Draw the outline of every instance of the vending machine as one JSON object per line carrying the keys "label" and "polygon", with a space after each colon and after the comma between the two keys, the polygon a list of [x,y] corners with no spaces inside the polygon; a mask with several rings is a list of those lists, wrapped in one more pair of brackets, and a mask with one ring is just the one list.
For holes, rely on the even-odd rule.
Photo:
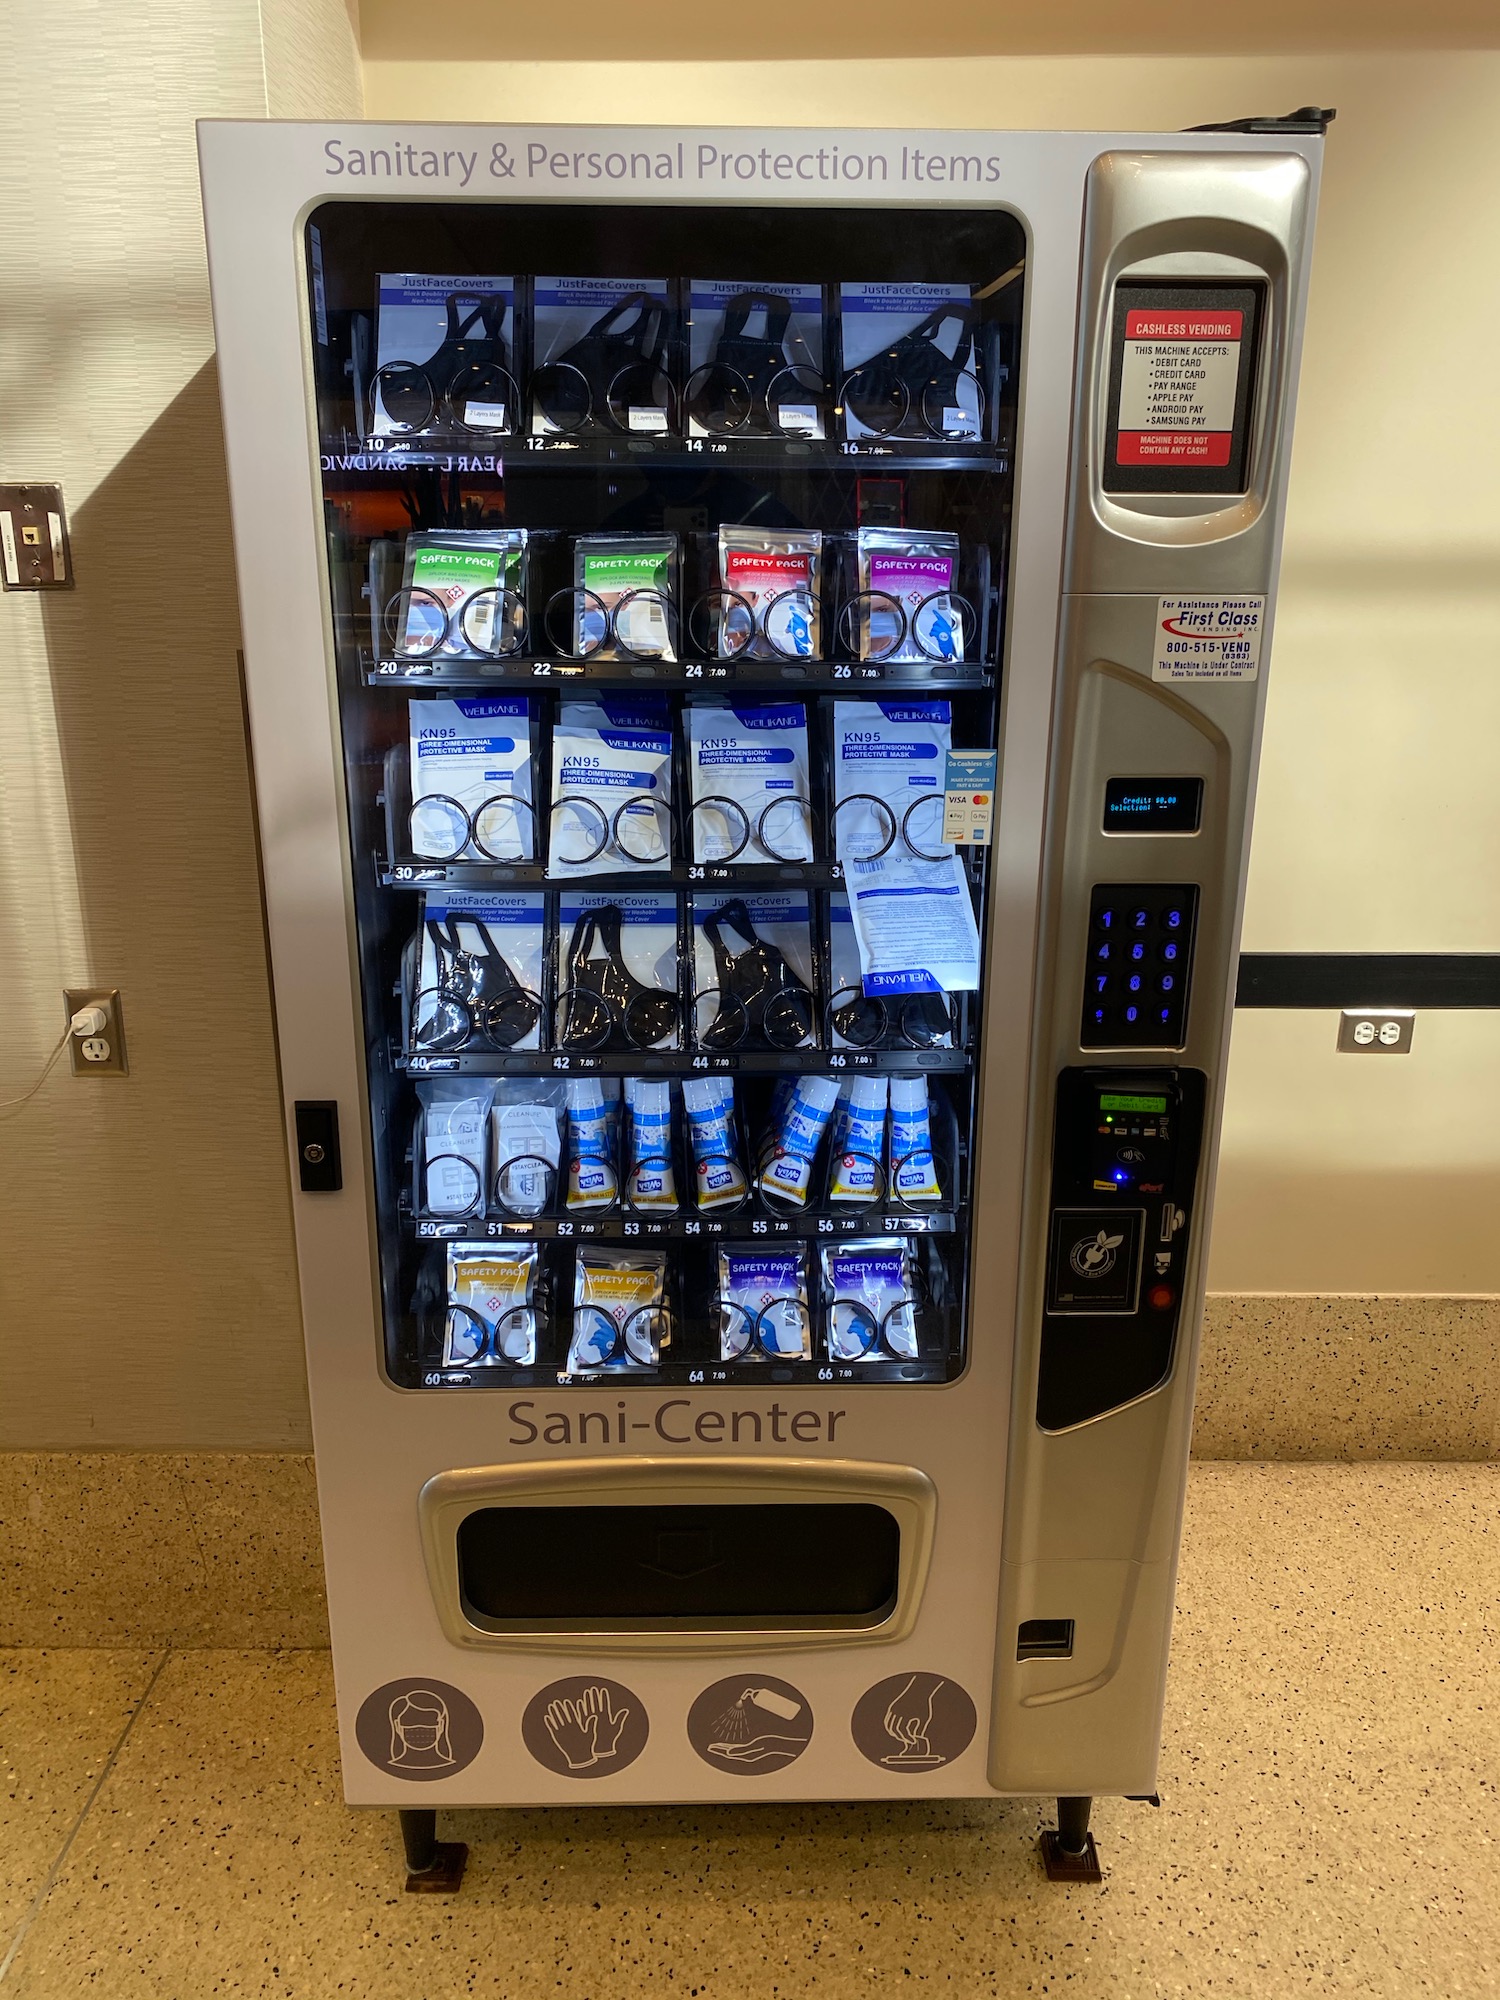
{"label": "vending machine", "polygon": [[456,1887],[463,1850],[436,1838],[444,1806],[1046,1795],[1060,1800],[1049,1871],[1096,1877],[1090,1798],[1154,1793],[1225,1057],[1323,124],[1306,114],[1178,135],[205,123],[202,169],[346,1788],[350,1803],[400,1809],[412,1888]]}

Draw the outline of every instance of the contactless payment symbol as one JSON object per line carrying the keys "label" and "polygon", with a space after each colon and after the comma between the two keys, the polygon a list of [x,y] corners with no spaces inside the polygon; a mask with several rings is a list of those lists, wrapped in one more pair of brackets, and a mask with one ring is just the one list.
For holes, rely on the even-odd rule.
{"label": "contactless payment symbol", "polygon": [[614,1681],[594,1676],[579,1676],[552,1682],[532,1697],[522,1716],[521,1731],[526,1748],[541,1766],[561,1776],[579,1779],[606,1777],[627,1767],[639,1757],[649,1737],[649,1724],[645,1705],[633,1691]]}
{"label": "contactless payment symbol", "polygon": [[440,1680],[409,1678],[388,1683],[371,1693],[360,1706],[355,1725],[356,1740],[368,1760],[385,1773],[421,1782],[450,1777],[468,1767],[478,1755],[484,1740],[484,1723],[478,1708],[462,1691]]}
{"label": "contactless payment symbol", "polygon": [[948,1764],[968,1748],[978,1724],[974,1702],[960,1684],[944,1676],[926,1672],[912,1672],[883,1679],[859,1698],[850,1726],[856,1746],[871,1763],[894,1772],[922,1772]]}
{"label": "contactless payment symbol", "polygon": [[807,1699],[797,1688],[782,1680],[753,1672],[718,1680],[702,1692],[693,1703],[687,1719],[687,1734],[696,1753],[713,1768],[753,1776],[783,1768],[803,1753],[813,1734],[813,1714]]}

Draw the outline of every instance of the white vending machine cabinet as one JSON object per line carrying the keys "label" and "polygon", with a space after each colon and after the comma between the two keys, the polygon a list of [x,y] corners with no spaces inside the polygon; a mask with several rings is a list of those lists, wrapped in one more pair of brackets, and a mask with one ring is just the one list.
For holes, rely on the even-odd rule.
{"label": "white vending machine cabinet", "polygon": [[1319,163],[1320,119],[1173,135],[205,123],[200,146],[347,1799],[400,1810],[414,1885],[453,1885],[463,1857],[435,1840],[440,1806],[1056,1795],[1053,1872],[1096,1875],[1088,1800],[1154,1793],[1220,1110]]}

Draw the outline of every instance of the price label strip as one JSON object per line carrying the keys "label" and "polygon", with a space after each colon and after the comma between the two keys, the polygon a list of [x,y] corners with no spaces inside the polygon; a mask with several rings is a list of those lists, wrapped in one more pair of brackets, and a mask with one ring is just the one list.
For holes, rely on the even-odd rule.
{"label": "price label strip", "polygon": [[998,756],[995,750],[949,749],[946,754],[943,841],[957,845],[990,845],[992,839]]}

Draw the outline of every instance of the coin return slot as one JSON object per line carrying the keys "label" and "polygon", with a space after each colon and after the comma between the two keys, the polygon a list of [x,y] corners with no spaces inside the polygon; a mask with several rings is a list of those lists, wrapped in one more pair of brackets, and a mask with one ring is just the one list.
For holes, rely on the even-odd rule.
{"label": "coin return slot", "polygon": [[1074,1623],[1073,1619],[1031,1619],[1019,1623],[1016,1656],[1018,1660],[1071,1658],[1073,1653]]}
{"label": "coin return slot", "polygon": [[751,1503],[706,1505],[509,1506],[481,1508],[466,1515],[457,1530],[459,1586],[464,1613],[471,1624],[488,1631],[648,1631],[706,1629],[869,1628],[884,1622],[896,1607],[901,1529],[888,1509],[874,1504]]}

